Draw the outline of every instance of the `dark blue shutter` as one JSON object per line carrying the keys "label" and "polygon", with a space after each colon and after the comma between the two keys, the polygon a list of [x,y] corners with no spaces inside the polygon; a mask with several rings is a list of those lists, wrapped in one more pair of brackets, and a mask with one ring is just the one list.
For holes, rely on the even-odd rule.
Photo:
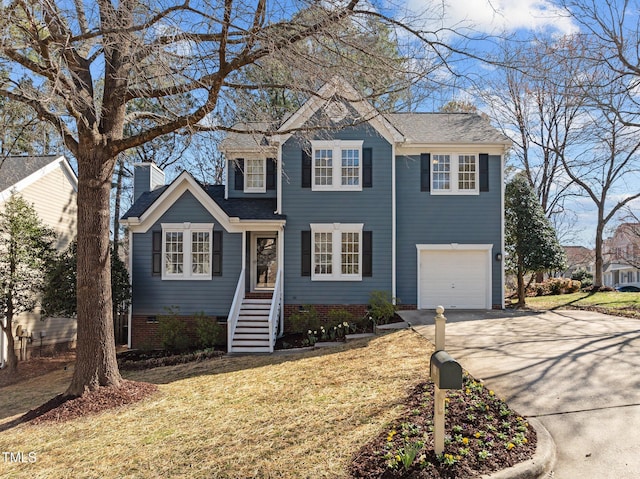
{"label": "dark blue shutter", "polygon": [[152,275],[157,276],[161,275],[161,269],[162,247],[162,231],[152,231]]}
{"label": "dark blue shutter", "polygon": [[303,147],[302,152],[302,188],[311,188],[312,170],[312,161],[310,151],[307,150],[306,147]]}
{"label": "dark blue shutter", "polygon": [[212,261],[212,276],[222,276],[222,242],[223,232],[220,230],[214,230],[213,233]]}
{"label": "dark blue shutter", "polygon": [[489,192],[489,167],[488,154],[479,154],[479,190],[482,192]]}
{"label": "dark blue shutter", "polygon": [[363,187],[372,187],[372,148],[363,148],[362,153],[363,156],[362,161],[362,175]]}
{"label": "dark blue shutter", "polygon": [[430,153],[424,153],[420,155],[420,191],[430,191]]}
{"label": "dark blue shutter", "polygon": [[234,189],[240,191],[244,190],[244,159],[237,159],[235,163],[234,180]]}
{"label": "dark blue shutter", "polygon": [[276,188],[277,171],[276,164],[276,160],[273,158],[268,158],[266,166],[266,190],[275,190]]}
{"label": "dark blue shutter", "polygon": [[362,277],[372,277],[372,251],[372,231],[363,231],[362,244],[362,259],[363,263],[362,268]]}
{"label": "dark blue shutter", "polygon": [[311,231],[301,231],[301,276],[311,276]]}

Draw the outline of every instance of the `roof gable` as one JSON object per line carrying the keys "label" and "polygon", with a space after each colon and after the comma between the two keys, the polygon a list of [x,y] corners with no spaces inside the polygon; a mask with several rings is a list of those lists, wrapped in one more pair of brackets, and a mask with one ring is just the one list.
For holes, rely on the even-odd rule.
{"label": "roof gable", "polygon": [[267,220],[273,226],[273,221],[284,223],[284,216],[274,214],[275,206],[275,199],[258,200],[254,199],[242,199],[224,200],[224,186],[203,186],[189,173],[184,171],[169,185],[158,188],[152,191],[143,193],[122,218],[124,222],[128,224],[134,232],[145,232],[162,217],[162,215],[188,190],[202,205],[223,227],[227,232],[239,232],[245,229],[243,223]]}
{"label": "roof gable", "polygon": [[22,157],[6,157],[0,160],[0,202],[4,202],[14,191],[18,192],[60,167],[69,181],[74,190],[77,191],[77,176],[64,156],[24,156]]}
{"label": "roof gable", "polygon": [[347,102],[359,116],[358,121],[370,124],[380,135],[392,144],[403,141],[403,135],[376,109],[368,102],[348,83],[339,77],[334,77],[328,82],[312,97],[308,100],[278,128],[278,135],[274,137],[278,142],[283,143],[298,129],[303,129],[304,125],[311,119],[313,115],[321,109],[331,104],[334,100]]}

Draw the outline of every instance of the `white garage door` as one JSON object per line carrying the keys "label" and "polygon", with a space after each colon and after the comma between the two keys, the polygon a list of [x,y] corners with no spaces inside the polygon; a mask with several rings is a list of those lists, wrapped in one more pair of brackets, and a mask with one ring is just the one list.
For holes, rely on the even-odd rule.
{"label": "white garage door", "polygon": [[446,309],[456,308],[461,309],[491,309],[491,289],[490,250],[470,250],[466,249],[446,250],[437,250],[421,249],[419,253],[419,309],[432,309],[441,304]]}

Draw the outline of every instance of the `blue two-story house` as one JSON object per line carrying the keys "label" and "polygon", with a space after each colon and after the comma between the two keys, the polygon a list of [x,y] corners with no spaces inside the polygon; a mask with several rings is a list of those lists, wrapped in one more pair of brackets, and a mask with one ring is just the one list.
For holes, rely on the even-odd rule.
{"label": "blue two-story house", "polygon": [[272,351],[276,335],[282,332],[286,318],[306,305],[314,305],[321,314],[333,308],[344,308],[356,314],[364,314],[371,292],[380,289],[399,299],[403,308],[431,309],[440,303],[447,308],[482,309],[503,308],[503,189],[504,155],[511,142],[480,116],[463,113],[403,113],[382,115],[346,85],[331,81],[269,136],[262,125],[245,125],[242,133],[230,133],[220,147],[226,158],[226,185],[203,185],[186,171],[166,186],[163,173],[152,163],[135,165],[135,203],[122,219],[129,228],[130,264],[133,294],[129,330],[131,347],[140,347],[157,329],[156,319],[168,307],[176,307],[187,322],[200,312],[226,322],[229,352]]}

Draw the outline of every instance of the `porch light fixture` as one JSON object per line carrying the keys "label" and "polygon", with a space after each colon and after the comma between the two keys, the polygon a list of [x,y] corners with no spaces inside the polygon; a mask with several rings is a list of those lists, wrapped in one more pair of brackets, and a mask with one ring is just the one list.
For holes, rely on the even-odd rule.
{"label": "porch light fixture", "polygon": [[498,252],[500,253],[496,253],[495,258],[496,261],[501,261],[503,256],[502,257],[502,253]]}

